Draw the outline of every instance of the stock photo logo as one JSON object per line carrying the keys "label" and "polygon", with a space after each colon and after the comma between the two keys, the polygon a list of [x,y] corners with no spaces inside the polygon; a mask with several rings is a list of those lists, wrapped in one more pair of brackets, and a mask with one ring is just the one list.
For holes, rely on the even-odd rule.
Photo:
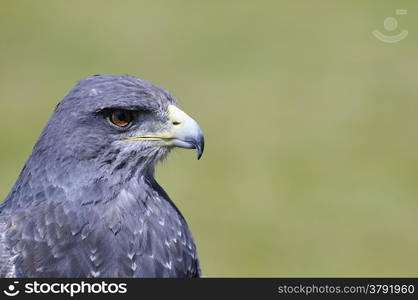
{"label": "stock photo logo", "polygon": [[[376,29],[372,31],[372,33],[376,38],[383,42],[388,43],[395,43],[400,41],[406,38],[408,34],[408,30],[402,30],[397,34],[387,35],[383,33],[380,30]],[[383,21],[384,28],[387,32],[391,32],[395,31],[398,27],[398,21],[396,18],[392,17],[388,17]],[[407,10],[405,9],[397,9],[395,14],[399,16],[403,15],[407,15]]]}
{"label": "stock photo logo", "polygon": [[9,284],[3,292],[6,296],[13,297],[19,294],[56,294],[69,295],[71,298],[79,294],[125,294],[128,292],[127,283],[109,283],[104,281],[98,282],[87,282],[83,281],[79,282],[42,282],[36,280],[31,282],[27,282],[18,287],[19,281],[14,281],[13,284]]}
{"label": "stock photo logo", "polygon": [[13,297],[19,294],[20,292],[17,288],[16,290],[16,285],[20,283],[18,281],[14,281],[13,284],[11,284],[9,285],[7,290],[3,290],[3,293],[8,296]]}

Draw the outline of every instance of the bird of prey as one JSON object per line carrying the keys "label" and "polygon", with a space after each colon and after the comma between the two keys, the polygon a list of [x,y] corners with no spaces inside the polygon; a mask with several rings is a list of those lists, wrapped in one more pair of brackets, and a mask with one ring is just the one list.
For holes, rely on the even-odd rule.
{"label": "bird of prey", "polygon": [[157,162],[165,158],[173,147],[196,149],[200,159],[204,148],[204,136],[198,124],[177,106],[176,101],[167,91],[143,80],[130,76],[97,75],[81,80],[59,103],[37,142],[16,183],[0,208],[0,277],[200,277],[200,269],[194,241],[183,216],[154,178],[154,170]]}

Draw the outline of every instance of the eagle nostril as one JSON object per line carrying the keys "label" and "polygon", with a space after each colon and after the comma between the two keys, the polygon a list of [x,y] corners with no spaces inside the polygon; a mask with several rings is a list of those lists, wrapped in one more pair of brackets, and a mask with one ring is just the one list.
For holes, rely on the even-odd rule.
{"label": "eagle nostril", "polygon": [[172,124],[175,125],[179,125],[182,123],[178,121],[173,121]]}

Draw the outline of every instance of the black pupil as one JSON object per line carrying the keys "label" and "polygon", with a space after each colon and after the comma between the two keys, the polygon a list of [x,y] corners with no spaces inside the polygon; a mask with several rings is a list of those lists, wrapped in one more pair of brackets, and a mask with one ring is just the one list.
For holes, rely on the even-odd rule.
{"label": "black pupil", "polygon": [[123,122],[128,122],[128,118],[129,118],[127,113],[123,111],[117,111],[115,114],[116,119]]}
{"label": "black pupil", "polygon": [[[125,123],[126,125],[131,122],[131,117],[129,113],[125,111],[119,110],[113,112],[113,117],[115,121],[116,122]],[[119,123],[118,125],[120,125]]]}

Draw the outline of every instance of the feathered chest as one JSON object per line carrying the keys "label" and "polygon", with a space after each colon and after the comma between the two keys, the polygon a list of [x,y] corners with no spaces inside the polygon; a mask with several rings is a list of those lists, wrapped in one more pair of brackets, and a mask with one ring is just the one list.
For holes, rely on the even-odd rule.
{"label": "feathered chest", "polygon": [[[50,201],[49,199],[33,203],[30,207],[19,209],[12,214],[3,216],[4,241],[7,245],[8,251],[2,254],[8,267],[1,271],[5,274],[23,277],[193,277],[199,275],[199,266],[194,242],[186,223],[181,215],[162,190],[148,186],[135,184],[121,189],[114,197],[104,197],[94,201],[76,202],[66,199]],[[9,274],[12,268],[14,274]],[[85,199],[90,199],[86,194]]]}

